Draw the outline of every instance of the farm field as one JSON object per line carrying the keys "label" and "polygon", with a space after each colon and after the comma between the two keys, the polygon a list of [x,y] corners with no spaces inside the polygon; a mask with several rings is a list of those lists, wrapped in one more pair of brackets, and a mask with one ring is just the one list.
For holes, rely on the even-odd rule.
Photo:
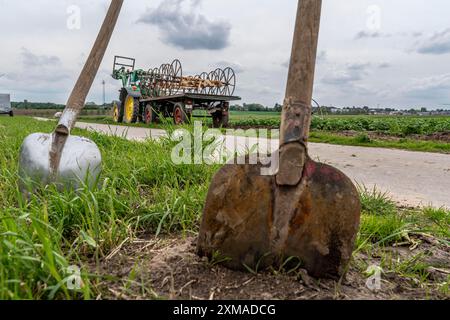
{"label": "farm field", "polygon": [[[313,116],[311,127],[311,142],[324,143],[343,145],[394,148],[407,150],[431,152],[450,153],[450,117],[438,116],[421,117],[409,116]],[[254,128],[280,128],[280,114],[272,112],[231,112],[231,127],[247,129]],[[81,120],[91,122],[115,125],[110,117],[100,116],[96,117],[82,117]],[[204,118],[194,118],[210,125],[210,119]],[[149,127],[144,124],[134,124],[130,126]],[[164,128],[160,125],[153,125],[154,128]]]}
{"label": "farm field", "polygon": [[[376,116],[325,116],[315,115],[312,120],[311,129],[315,130],[335,132],[351,131],[362,132],[371,132],[382,133],[387,135],[403,137],[414,135],[433,135],[433,134],[450,132],[450,117],[440,116]],[[234,112],[231,117],[233,126],[256,127],[254,126],[276,127],[280,127],[280,114],[276,113],[254,112]]]}
{"label": "farm field", "polygon": [[[17,160],[22,140],[31,132],[51,132],[53,124],[20,117],[16,118],[0,118],[0,216],[0,299],[227,299],[370,299],[435,299],[450,298],[450,280],[448,266],[450,262],[450,211],[433,208],[397,208],[387,195],[360,187],[363,210],[362,222],[355,251],[347,279],[339,281],[317,281],[306,276],[300,266],[291,270],[255,270],[251,273],[232,272],[219,266],[217,261],[204,261],[194,255],[195,243],[204,202],[210,181],[219,167],[204,165],[173,165],[170,156],[173,142],[165,140],[137,143],[80,130],[73,132],[93,139],[102,151],[104,168],[99,188],[91,191],[83,188],[74,192],[59,192],[51,187],[44,188],[33,194],[30,199],[24,199],[18,191]],[[383,289],[375,294],[365,287],[367,268],[374,263],[383,267]],[[80,267],[83,283],[80,291],[69,290],[67,280],[69,266]]]}

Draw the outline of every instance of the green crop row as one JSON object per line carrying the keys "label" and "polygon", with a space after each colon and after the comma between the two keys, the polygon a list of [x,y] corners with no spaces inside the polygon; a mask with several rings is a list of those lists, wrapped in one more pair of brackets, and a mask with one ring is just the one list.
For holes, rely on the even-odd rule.
{"label": "green crop row", "polygon": [[[413,117],[372,117],[368,116],[356,117],[321,117],[317,116],[312,119],[311,129],[325,131],[337,131],[379,132],[399,136],[407,136],[417,134],[423,134],[427,135],[437,133],[450,131],[450,117],[425,117],[421,118]],[[249,127],[256,126],[278,127],[280,124],[280,119],[276,118],[261,118],[253,117],[246,119],[241,119],[233,121],[233,125]]]}

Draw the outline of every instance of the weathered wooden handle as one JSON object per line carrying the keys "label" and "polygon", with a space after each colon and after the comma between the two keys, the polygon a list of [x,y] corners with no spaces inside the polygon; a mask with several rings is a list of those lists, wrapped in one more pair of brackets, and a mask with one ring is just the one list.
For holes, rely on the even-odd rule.
{"label": "weathered wooden handle", "polygon": [[106,51],[120,13],[124,0],[112,0],[112,1],[100,31],[93,47],[83,69],[69,98],[65,109],[56,129],[56,133],[68,135],[73,128],[79,114],[84,107],[85,101],[97,73]]}
{"label": "weathered wooden handle", "polygon": [[305,163],[308,139],[311,121],[311,105],[314,81],[317,50],[319,35],[322,0],[299,0],[290,65],[285,99],[282,114],[280,141],[280,167],[276,182],[280,185],[295,186],[301,181],[303,164]]}

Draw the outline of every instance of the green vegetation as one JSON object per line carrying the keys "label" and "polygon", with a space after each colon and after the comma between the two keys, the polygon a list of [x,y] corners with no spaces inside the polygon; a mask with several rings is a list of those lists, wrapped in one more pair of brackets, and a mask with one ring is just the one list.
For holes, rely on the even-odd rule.
{"label": "green vegetation", "polygon": [[84,290],[77,293],[66,290],[67,267],[71,265],[85,265],[102,259],[128,237],[135,237],[142,232],[154,234],[180,233],[189,234],[196,232],[209,182],[217,167],[212,166],[174,166],[170,161],[171,142],[166,141],[137,144],[120,139],[79,131],[73,133],[91,137],[99,146],[104,157],[103,185],[97,190],[80,189],[76,193],[70,192],[60,193],[51,186],[33,194],[29,201],[24,200],[18,190],[17,165],[20,145],[28,134],[35,132],[51,132],[53,125],[24,118],[9,119],[0,118],[0,146],[2,150],[0,157],[0,299],[92,298],[96,293],[96,285],[105,279],[99,274],[91,274],[89,269],[83,269]]}
{"label": "green vegetation", "polygon": [[[450,117],[432,117],[396,116],[314,116],[312,120],[310,142],[342,145],[387,148],[392,148],[416,151],[450,153],[450,146],[449,140],[450,124]],[[254,128],[263,127],[280,128],[280,114],[264,112],[233,112],[231,118],[233,127]],[[439,134],[443,134],[445,140],[439,140]]]}
{"label": "green vegetation", "polygon": [[340,145],[356,146],[369,147],[388,148],[427,152],[450,153],[450,143],[431,140],[430,141],[422,140],[416,140],[411,138],[393,139],[377,139],[371,138],[365,134],[358,135],[353,137],[341,135],[334,133],[314,131],[310,133],[310,142]]}
{"label": "green vegetation", "polygon": [[[354,255],[354,263],[362,273],[370,266],[367,256],[373,258],[381,268],[385,276],[396,277],[412,282],[415,286],[423,288],[430,292],[434,289],[449,297],[449,277],[444,275],[448,272],[448,262],[443,260],[437,261],[433,256],[435,251],[439,252],[437,248],[421,250],[417,249],[425,243],[430,241],[436,245],[440,245],[449,248],[450,212],[444,209],[427,208],[416,210],[397,209],[394,203],[388,196],[377,191],[360,188],[362,207],[361,226]],[[402,247],[412,254],[402,257],[395,251]]]}
{"label": "green vegetation", "polygon": [[[75,191],[59,192],[52,187],[43,188],[32,195],[30,199],[24,199],[18,189],[17,163],[20,145],[27,135],[34,132],[51,132],[54,124],[19,118],[0,118],[0,240],[0,299],[93,299],[103,292],[105,285],[124,279],[117,279],[100,268],[100,264],[126,240],[146,237],[157,238],[166,236],[195,235],[199,227],[199,221],[210,180],[219,167],[203,165],[173,165],[170,158],[173,143],[166,140],[155,142],[136,143],[79,130],[73,133],[89,137],[97,143],[103,153],[104,165],[100,188],[91,191],[85,188]],[[450,212],[441,209],[409,210],[399,210],[387,196],[376,191],[361,189],[363,212],[362,222],[354,264],[363,270],[366,262],[357,257],[357,253],[371,253],[386,246],[412,240],[414,235],[423,232],[443,243],[449,243]],[[424,275],[423,261],[419,258],[409,261],[390,259],[386,256],[382,262],[384,267],[392,272],[409,276]],[[71,291],[67,286],[68,273],[67,268],[72,265],[81,266],[83,285],[80,291]],[[128,291],[135,277],[134,268],[129,274],[123,289]],[[217,256],[210,264],[214,266],[222,261],[223,257]],[[448,281],[442,285],[442,293],[448,292]],[[141,285],[140,290],[151,293],[151,288]],[[434,285],[429,277],[422,277],[420,281],[427,281]],[[156,297],[152,293],[148,297]]]}
{"label": "green vegetation", "polygon": [[[41,110],[43,109],[48,110],[63,110],[65,107],[65,105],[48,102],[47,103],[39,102],[31,102],[25,101],[23,102],[11,102],[12,108],[15,109],[20,109]],[[103,107],[98,105],[93,102],[88,102],[85,107],[85,110],[94,110]],[[112,106],[113,105],[109,104],[105,107],[111,108]]]}
{"label": "green vegetation", "polygon": [[362,221],[359,241],[364,242],[370,241],[379,244],[392,244],[402,240],[409,240],[409,235],[422,232],[438,235],[444,238],[449,238],[450,234],[450,211],[442,208],[425,208],[421,210],[416,210],[398,209],[395,203],[387,193],[382,193],[375,188],[371,189],[359,186],[360,196],[362,207]]}
{"label": "green vegetation", "polygon": [[[313,116],[311,127],[312,131],[329,132],[335,132],[352,131],[365,133],[370,132],[382,133],[390,136],[405,137],[413,135],[430,135],[435,133],[446,132],[450,132],[450,117],[436,117],[390,116]],[[280,113],[270,112],[231,112],[231,122],[233,127],[270,127],[279,128],[280,124]],[[81,118],[84,120],[98,121],[104,123],[113,123],[111,117],[100,116]],[[205,115],[201,112],[197,112],[196,115]],[[209,118],[197,118],[201,121]]]}
{"label": "green vegetation", "polygon": [[[450,153],[450,117],[382,116],[314,116],[312,120],[310,142],[343,145],[400,149],[414,151]],[[280,113],[272,112],[258,112],[240,111],[231,113],[231,126],[237,128],[280,128]],[[115,125],[110,117],[99,116],[95,117],[81,117],[82,121],[92,122]],[[196,118],[196,120],[202,121],[206,124],[211,124],[211,120],[207,118]],[[134,124],[129,126],[148,127],[144,124]],[[161,128],[161,125],[153,125],[152,128]],[[196,113],[200,116],[205,114],[201,112]],[[438,136],[442,134],[442,139]]]}
{"label": "green vegetation", "polygon": [[[313,130],[333,132],[351,131],[362,132],[376,132],[396,136],[404,137],[416,134],[421,134],[426,135],[441,132],[446,132],[450,131],[450,117],[430,117],[398,116],[314,116],[312,121],[311,128]],[[280,115],[276,113],[265,113],[237,112],[233,114],[232,121],[235,126],[257,126],[280,127]]]}

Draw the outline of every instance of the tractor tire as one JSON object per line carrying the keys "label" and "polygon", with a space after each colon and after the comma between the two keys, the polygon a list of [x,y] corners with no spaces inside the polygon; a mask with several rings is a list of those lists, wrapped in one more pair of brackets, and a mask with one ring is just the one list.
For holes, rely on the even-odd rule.
{"label": "tractor tire", "polygon": [[174,124],[177,125],[182,125],[188,123],[189,119],[188,114],[187,116],[186,110],[183,104],[179,103],[177,103],[174,107],[173,114]]}
{"label": "tractor tire", "polygon": [[150,125],[157,122],[158,120],[158,116],[151,104],[147,104],[145,108],[144,114],[143,117],[144,122],[148,125]]}
{"label": "tractor tire", "polygon": [[139,113],[139,100],[135,98],[130,95],[128,95],[125,100],[124,107],[124,122],[128,124],[136,123],[138,121]]}
{"label": "tractor tire", "polygon": [[12,117],[14,116],[14,114],[12,110],[9,112],[9,116]]}
{"label": "tractor tire", "polygon": [[123,122],[124,112],[123,104],[119,101],[114,101],[113,104],[113,121],[116,123],[121,123]]}

